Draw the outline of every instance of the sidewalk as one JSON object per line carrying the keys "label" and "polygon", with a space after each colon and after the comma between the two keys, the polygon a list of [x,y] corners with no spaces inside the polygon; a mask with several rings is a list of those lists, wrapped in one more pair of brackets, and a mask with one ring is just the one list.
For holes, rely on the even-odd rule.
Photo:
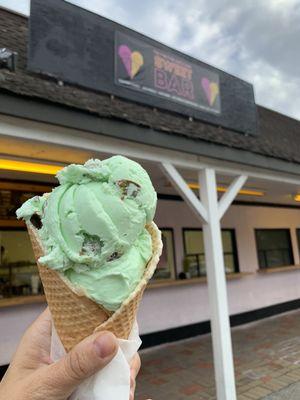
{"label": "sidewalk", "polygon": [[[272,400],[300,400],[300,310],[233,329],[233,344],[238,400],[253,400],[257,399]],[[216,399],[214,383],[211,339],[210,334],[188,340],[143,351],[141,355],[142,361],[142,369],[138,379],[137,400],[145,400],[150,398],[154,400],[179,400],[183,399],[198,400]]]}

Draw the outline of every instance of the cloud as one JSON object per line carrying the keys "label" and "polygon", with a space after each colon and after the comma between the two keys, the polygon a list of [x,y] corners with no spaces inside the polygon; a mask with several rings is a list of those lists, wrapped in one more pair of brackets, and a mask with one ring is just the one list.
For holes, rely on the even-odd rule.
{"label": "cloud", "polygon": [[30,1],[28,0],[0,0],[0,7],[2,7],[8,9],[13,10],[23,15],[29,16],[30,5]]}

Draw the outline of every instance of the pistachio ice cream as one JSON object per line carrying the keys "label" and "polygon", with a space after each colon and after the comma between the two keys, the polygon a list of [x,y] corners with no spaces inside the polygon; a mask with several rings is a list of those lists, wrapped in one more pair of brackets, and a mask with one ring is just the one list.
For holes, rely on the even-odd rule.
{"label": "pistachio ice cream", "polygon": [[145,226],[153,220],[156,207],[157,197],[148,174],[138,163],[121,156],[115,156],[103,161],[97,160],[90,160],[83,165],[72,164],[60,171],[57,176],[60,184],[49,195],[37,196],[27,201],[17,212],[17,216],[35,225],[45,253],[39,260],[41,264],[59,272],[75,287],[83,290],[86,296],[110,311],[115,311],[137,286],[152,255],[151,237]]}

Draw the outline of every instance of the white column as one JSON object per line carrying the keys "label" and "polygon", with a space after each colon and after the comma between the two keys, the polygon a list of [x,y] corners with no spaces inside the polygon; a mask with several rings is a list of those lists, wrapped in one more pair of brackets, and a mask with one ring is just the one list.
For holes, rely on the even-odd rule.
{"label": "white column", "polygon": [[209,168],[205,168],[199,172],[200,195],[200,199],[198,199],[172,164],[165,162],[161,164],[162,169],[166,174],[190,207],[203,222],[203,227],[208,284],[209,299],[211,311],[211,321],[213,345],[215,376],[217,395],[217,400],[236,400],[236,392],[230,327],[229,320],[228,303],[226,287],[226,278],[224,264],[223,251],[220,220],[229,207],[243,185],[247,179],[247,175],[241,175],[235,178],[219,202],[218,203],[215,169]]}
{"label": "white column", "polygon": [[248,177],[245,175],[241,175],[237,177],[236,177],[227,189],[227,190],[223,195],[219,202],[218,209],[219,207],[219,219],[222,219],[223,216],[231,204],[246,181]]}
{"label": "white column", "polygon": [[204,222],[203,227],[207,276],[210,307],[211,311],[211,322],[214,360],[215,376],[217,395],[217,400],[236,400],[235,380],[229,319],[228,304],[222,242],[217,193],[215,171],[212,169],[205,169],[199,172],[200,196],[203,205],[207,212],[207,222]]}
{"label": "white column", "polygon": [[192,211],[196,213],[197,217],[205,221],[207,220],[207,212],[205,208],[197,197],[194,193],[188,186],[186,182],[171,163],[161,163],[161,167],[164,173],[166,173],[169,178],[174,185],[178,190],[192,210]]}

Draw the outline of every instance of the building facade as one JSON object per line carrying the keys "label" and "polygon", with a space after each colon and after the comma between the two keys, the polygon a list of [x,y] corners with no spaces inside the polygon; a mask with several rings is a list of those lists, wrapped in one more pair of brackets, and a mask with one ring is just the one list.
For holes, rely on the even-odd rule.
{"label": "building facade", "polygon": [[0,48],[6,48],[18,54],[16,70],[12,70],[3,65],[0,71],[0,221],[1,260],[0,273],[0,321],[1,329],[0,352],[0,365],[8,364],[23,331],[45,306],[45,299],[36,277],[37,273],[27,234],[24,225],[15,219],[14,210],[28,197],[51,190],[56,184],[54,170],[70,163],[81,163],[90,158],[105,158],[115,154],[123,154],[140,162],[148,170],[158,194],[158,206],[155,221],[163,232],[164,252],[156,274],[145,294],[140,308],[138,320],[145,347],[208,332],[211,315],[207,285],[205,251],[202,221],[192,210],[160,166],[164,161],[176,164],[188,187],[196,193],[199,187],[197,174],[193,168],[210,167],[217,171],[217,190],[219,198],[227,191],[234,176],[247,175],[248,179],[221,220],[223,249],[229,308],[232,324],[238,324],[299,307],[300,283],[299,267],[300,214],[297,195],[300,191],[300,122],[257,105],[259,135],[245,135],[226,128],[110,95],[86,89],[28,71],[27,64],[28,18],[0,9]]}

